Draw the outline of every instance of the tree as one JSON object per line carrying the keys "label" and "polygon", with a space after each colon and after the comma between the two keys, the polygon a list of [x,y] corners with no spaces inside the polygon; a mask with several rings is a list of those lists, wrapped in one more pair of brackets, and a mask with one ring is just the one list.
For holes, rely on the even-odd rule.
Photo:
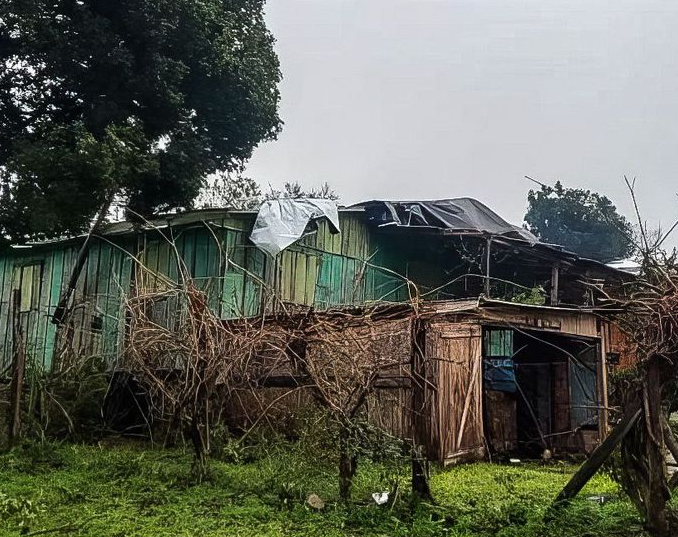
{"label": "tree", "polygon": [[228,173],[222,172],[208,178],[194,205],[200,208],[226,208],[240,210],[251,210],[258,209],[263,200],[259,185],[254,180],[239,173]]}
{"label": "tree", "polygon": [[411,334],[410,320],[386,321],[375,320],[369,315],[360,316],[357,326],[351,326],[349,317],[340,316],[336,319],[315,316],[312,311],[301,323],[301,329],[296,338],[291,338],[288,353],[291,369],[295,377],[304,379],[317,403],[327,412],[337,432],[339,492],[341,500],[348,503],[362,448],[360,440],[370,435],[363,415],[369,397],[376,392],[378,383],[382,375],[402,375],[409,363],[410,352],[402,352]]}
{"label": "tree", "polygon": [[190,206],[208,175],[220,170],[239,170],[260,141],[274,139],[282,126],[278,114],[280,70],[271,35],[263,19],[264,0],[128,0],[113,2],[99,0],[6,0],[0,6],[0,175],[2,179],[0,233],[12,240],[82,232],[105,201],[114,195],[123,196],[132,214],[151,215],[154,211]]}
{"label": "tree", "polygon": [[282,190],[283,191],[271,188],[270,192],[266,193],[265,199],[290,198],[315,198],[335,200],[339,200],[339,195],[331,188],[327,182],[323,183],[319,188],[314,188],[307,190],[297,181],[293,182],[286,182]]}
{"label": "tree", "polygon": [[614,372],[610,377],[621,418],[603,442],[573,476],[557,497],[554,506],[558,507],[564,505],[581,490],[586,483],[619,446],[619,457],[612,461],[613,474],[639,512],[650,535],[661,537],[672,536],[678,534],[678,512],[671,503],[671,493],[678,485],[678,476],[669,477],[666,458],[668,453],[678,459],[678,442],[669,423],[669,416],[678,409],[678,273],[678,250],[667,251],[661,247],[665,240],[676,228],[676,223],[666,231],[649,234],[642,219],[635,194],[634,183],[625,178],[633,203],[637,220],[638,238],[634,245],[641,261],[639,274],[622,291],[603,290],[602,302],[609,306],[608,315],[624,334],[627,348],[637,356],[633,367]]}
{"label": "tree", "polygon": [[528,194],[528,210],[525,216],[526,227],[541,240],[548,243],[557,244],[581,256],[605,262],[628,257],[633,251],[633,228],[625,217],[617,212],[616,208],[607,197],[589,190],[565,188],[558,181],[553,187],[542,184],[540,190],[530,190]]}
{"label": "tree", "polygon": [[[193,447],[195,476],[200,480],[206,476],[210,447],[210,432],[229,412],[229,401],[256,386],[256,372],[265,377],[285,360],[282,350],[288,343],[288,334],[265,322],[263,318],[251,323],[240,319],[227,323],[214,311],[209,291],[204,284],[193,279],[182,259],[175,242],[168,239],[170,254],[177,264],[177,281],[171,280],[140,262],[136,266],[136,290],[125,301],[125,314],[128,329],[120,371],[133,373],[148,398],[150,418],[166,424],[168,434],[182,431]],[[174,315],[158,314],[158,303],[174,304]],[[218,230],[210,229],[215,247],[220,249],[224,246],[218,236]],[[230,261],[233,269],[242,270]]]}
{"label": "tree", "polygon": [[323,183],[320,188],[314,188],[307,190],[298,182],[286,182],[282,190],[272,189],[263,195],[257,182],[250,178],[244,176],[237,170],[236,172],[221,172],[209,177],[195,201],[195,205],[200,208],[224,208],[240,210],[254,210],[259,208],[263,201],[284,198],[317,198],[338,200],[339,196],[327,183]]}

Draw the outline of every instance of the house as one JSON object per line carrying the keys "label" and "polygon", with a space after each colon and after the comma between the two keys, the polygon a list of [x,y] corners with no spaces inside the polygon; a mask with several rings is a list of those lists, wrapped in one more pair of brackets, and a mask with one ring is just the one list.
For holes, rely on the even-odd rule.
{"label": "house", "polygon": [[[411,358],[410,382],[394,382],[373,397],[369,411],[377,422],[425,446],[430,457],[445,462],[497,452],[539,452],[544,449],[588,450],[605,435],[607,426],[607,358],[611,350],[610,324],[599,315],[598,289],[616,293],[629,274],[540,242],[527,231],[510,224],[481,203],[468,197],[448,200],[398,202],[372,201],[340,209],[333,218],[319,218],[323,213],[306,212],[307,220],[295,222],[294,233],[274,231],[303,202],[288,200],[268,202],[268,220],[250,211],[207,210],[168,215],[142,225],[125,222],[110,224],[89,242],[85,257],[82,250],[84,236],[7,248],[0,256],[0,371],[8,371],[19,345],[34,366],[57,370],[64,355],[95,359],[113,370],[122,358],[126,334],[125,299],[138,293],[171,288],[185,270],[207,295],[210,308],[224,320],[261,316],[282,307],[323,313],[343,310],[354,316],[369,312],[379,324],[368,336],[373,352],[379,352],[380,325],[385,335],[415,325],[411,336],[394,351],[390,337],[388,350]],[[171,326],[178,310],[170,295],[152,304],[156,322]],[[52,323],[79,259],[83,262],[62,323]],[[378,320],[385,308],[396,312]],[[426,380],[415,386],[415,376]]]}

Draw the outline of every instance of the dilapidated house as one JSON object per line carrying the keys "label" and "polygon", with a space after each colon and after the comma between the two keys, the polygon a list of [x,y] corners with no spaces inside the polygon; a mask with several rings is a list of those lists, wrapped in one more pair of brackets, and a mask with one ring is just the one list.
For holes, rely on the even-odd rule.
{"label": "dilapidated house", "polygon": [[[429,458],[444,462],[484,456],[489,452],[539,452],[544,449],[589,450],[607,432],[607,361],[615,355],[613,329],[598,313],[598,289],[613,293],[630,275],[541,242],[524,229],[509,224],[483,204],[468,197],[448,200],[399,202],[373,201],[338,209],[325,201],[277,200],[267,202],[261,212],[208,210],[169,215],[141,225],[124,222],[107,225],[82,248],[84,237],[11,247],[0,254],[0,371],[8,372],[19,346],[33,365],[45,369],[58,368],[63,356],[94,356],[113,372],[122,363],[126,334],[125,300],[147,290],[172,288],[183,267],[208,297],[209,307],[224,320],[273,315],[279,309],[343,315],[360,325],[360,316],[369,315],[372,322],[366,334],[372,352],[400,352],[409,371],[385,372],[380,391],[368,401],[368,411],[376,422],[426,447]],[[157,322],[170,327],[178,309],[169,294],[152,304],[152,313]],[[74,290],[67,291],[74,272]]]}

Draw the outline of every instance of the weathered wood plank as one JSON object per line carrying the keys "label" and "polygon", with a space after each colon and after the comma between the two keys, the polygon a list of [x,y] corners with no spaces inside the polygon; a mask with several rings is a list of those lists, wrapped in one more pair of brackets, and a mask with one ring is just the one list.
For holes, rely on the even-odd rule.
{"label": "weathered wood plank", "polygon": [[608,436],[593,452],[572,477],[558,495],[554,501],[554,506],[558,506],[566,503],[574,497],[586,484],[608,458],[629,432],[638,420],[642,412],[641,408],[638,407],[630,409]]}

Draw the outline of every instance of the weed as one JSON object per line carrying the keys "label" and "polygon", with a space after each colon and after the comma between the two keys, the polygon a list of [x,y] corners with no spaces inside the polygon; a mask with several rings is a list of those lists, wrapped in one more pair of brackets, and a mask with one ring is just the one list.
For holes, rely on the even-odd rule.
{"label": "weed", "polygon": [[18,496],[14,497],[0,492],[0,522],[11,519],[15,519],[17,525],[23,532],[27,531],[30,523],[33,520],[40,514],[41,508],[39,503],[26,497]]}
{"label": "weed", "polygon": [[[63,526],[76,527],[80,537],[260,536],[305,536],[326,535],[332,537],[364,536],[501,537],[566,537],[643,536],[636,512],[607,474],[597,475],[580,495],[547,526],[541,519],[552,499],[574,471],[573,465],[512,467],[480,463],[435,471],[431,483],[437,505],[414,502],[407,486],[407,466],[397,468],[401,489],[397,503],[378,506],[370,498],[372,492],[388,489],[394,465],[364,459],[355,478],[354,503],[347,507],[338,502],[336,467],[319,448],[322,439],[302,433],[294,443],[271,437],[257,446],[244,442],[248,462],[212,461],[210,479],[199,484],[189,479],[192,454],[178,449],[163,450],[135,445],[118,445],[106,448],[63,444],[25,445],[0,456],[0,535],[17,536],[22,532],[48,530]],[[315,511],[304,503],[311,492],[321,497],[326,505],[322,511]],[[594,493],[612,498],[603,505],[585,499]]]}

